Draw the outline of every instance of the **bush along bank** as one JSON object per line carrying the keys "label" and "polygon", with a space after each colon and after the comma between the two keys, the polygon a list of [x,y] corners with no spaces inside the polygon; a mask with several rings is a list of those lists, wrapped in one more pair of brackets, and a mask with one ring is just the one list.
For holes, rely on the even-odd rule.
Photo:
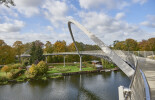
{"label": "bush along bank", "polygon": [[[45,80],[53,78],[57,78],[62,77],[68,75],[81,74],[94,73],[101,72],[101,70],[98,70],[95,66],[90,63],[86,62],[83,62],[82,71],[79,71],[79,64],[66,64],[65,68],[63,64],[53,65],[55,64],[48,65],[43,61],[41,61],[37,64],[32,64],[31,67],[28,68],[22,67],[17,64],[14,67],[10,67],[10,65],[5,68],[5,66],[1,69],[0,74],[0,84],[6,84],[14,82],[20,82],[32,80]],[[6,69],[8,70],[3,70]],[[17,65],[19,66],[17,67]],[[9,66],[9,70],[8,68]],[[103,70],[102,71],[103,73]]]}

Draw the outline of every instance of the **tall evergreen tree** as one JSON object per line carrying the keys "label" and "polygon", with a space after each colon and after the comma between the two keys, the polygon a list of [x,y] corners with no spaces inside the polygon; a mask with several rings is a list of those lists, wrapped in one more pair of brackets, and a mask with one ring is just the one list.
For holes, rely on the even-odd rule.
{"label": "tall evergreen tree", "polygon": [[41,45],[38,45],[34,42],[32,42],[32,45],[30,53],[31,57],[30,58],[30,64],[35,63],[36,65],[39,61],[44,60],[43,54],[43,50]]}

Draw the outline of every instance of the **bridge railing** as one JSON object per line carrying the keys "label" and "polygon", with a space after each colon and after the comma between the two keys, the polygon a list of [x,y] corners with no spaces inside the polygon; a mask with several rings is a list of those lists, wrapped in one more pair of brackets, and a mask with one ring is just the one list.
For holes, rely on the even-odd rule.
{"label": "bridge railing", "polygon": [[137,64],[136,70],[133,78],[131,81],[129,88],[131,89],[131,91],[130,95],[127,96],[126,100],[150,100],[150,91],[149,86],[146,79],[145,75],[139,65]]}
{"label": "bridge railing", "polygon": [[[125,61],[127,61],[131,63],[131,65],[134,65],[135,59],[133,59],[134,57],[134,55],[139,57],[143,57],[153,59],[155,59],[155,51],[126,51],[116,50],[112,50]],[[102,55],[106,56],[104,52],[100,50],[95,50],[91,51],[79,51],[80,54],[87,55]],[[76,51],[74,52],[61,52],[55,53],[57,52],[51,53],[44,53],[43,55],[47,56],[50,55],[69,55],[67,54],[73,55],[71,54],[76,55],[77,54],[78,56],[78,52]],[[22,54],[21,57],[28,57],[31,55],[27,54]]]}
{"label": "bridge railing", "polygon": [[127,53],[129,52],[139,57],[150,58],[151,59],[155,59],[155,51],[123,51]]}
{"label": "bridge railing", "polygon": [[[121,55],[124,55],[127,62],[131,64],[134,64],[135,68],[135,72],[131,80],[131,82],[129,88],[130,92],[124,92],[124,96],[125,100],[150,100],[150,91],[149,86],[146,79],[145,74],[143,72],[141,67],[138,63],[138,55],[135,54],[135,52],[139,52],[140,51],[116,51],[114,52],[119,52],[119,53],[121,52]],[[150,54],[150,52],[153,52],[151,51],[145,53]]]}
{"label": "bridge railing", "polygon": [[[99,50],[96,50],[92,51],[79,51],[80,54],[87,55],[105,55],[105,53],[103,51]],[[57,52],[49,53],[44,53],[43,55],[47,56],[50,55],[69,55],[67,54],[73,55],[71,54],[75,55],[73,54],[78,55],[78,52],[76,51],[74,52],[59,52],[55,53]],[[27,57],[25,56],[31,56],[28,54],[22,54],[21,56],[25,57],[23,56]]]}
{"label": "bridge railing", "polygon": [[[149,86],[146,79],[145,74],[143,72],[141,67],[138,63],[138,59],[139,57],[143,57],[141,56],[138,57],[138,52],[139,54],[141,53],[145,55],[149,55],[149,56],[151,55],[152,57],[152,51],[125,51],[113,50],[117,53],[116,54],[120,55],[124,55],[120,58],[122,58],[127,62],[131,64],[133,64],[134,68],[135,68],[135,72],[131,80],[131,82],[129,88],[130,91],[126,92],[125,88],[124,91],[124,95],[123,93],[125,100],[150,100],[150,91]],[[144,57],[148,58],[147,56]]]}

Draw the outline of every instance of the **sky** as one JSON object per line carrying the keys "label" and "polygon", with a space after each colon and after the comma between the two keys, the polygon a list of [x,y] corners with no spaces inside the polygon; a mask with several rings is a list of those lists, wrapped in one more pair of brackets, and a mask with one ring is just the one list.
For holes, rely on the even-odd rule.
{"label": "sky", "polygon": [[[114,40],[122,41],[128,38],[131,38],[139,41],[150,38],[155,37],[155,0],[14,0],[16,7],[11,6],[8,8],[2,4],[0,6],[0,39],[4,40],[7,44],[12,45],[16,40],[24,42],[22,43],[31,42],[37,40],[41,40],[44,44],[47,41],[51,41],[53,44],[57,40],[64,40],[68,43],[72,43],[71,37],[69,33],[67,24],[68,20],[73,19],[80,23],[99,38],[108,45],[112,44]],[[87,40],[82,36],[78,38],[83,38],[83,41]]]}

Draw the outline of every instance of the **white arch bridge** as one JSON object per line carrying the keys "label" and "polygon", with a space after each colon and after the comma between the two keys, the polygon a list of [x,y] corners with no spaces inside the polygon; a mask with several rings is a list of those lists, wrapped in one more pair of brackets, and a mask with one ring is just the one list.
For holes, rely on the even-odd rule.
{"label": "white arch bridge", "polygon": [[[82,56],[85,55],[90,55],[94,56],[101,57],[108,60],[113,62],[128,76],[131,80],[130,86],[127,88],[125,88],[122,86],[119,87],[119,99],[122,100],[155,100],[155,60],[153,60],[146,58],[147,54],[146,52],[142,53],[139,51],[135,51],[131,53],[131,52],[116,50],[112,50],[107,46],[105,45],[103,41],[102,41],[93,34],[90,32],[80,24],[77,22],[73,20],[70,20],[68,23],[68,27],[73,41],[76,48],[77,52],[66,52],[58,53],[44,54],[44,56],[56,55],[79,55],[80,57],[80,66],[82,66]],[[98,51],[79,51],[75,41],[71,26],[73,24],[76,26],[95,43],[102,49]],[[29,57],[30,55],[23,54],[22,57]],[[153,52],[150,51],[150,55],[154,56]],[[138,55],[143,55],[143,57],[138,57],[140,56]],[[64,57],[65,60],[65,56]]]}

